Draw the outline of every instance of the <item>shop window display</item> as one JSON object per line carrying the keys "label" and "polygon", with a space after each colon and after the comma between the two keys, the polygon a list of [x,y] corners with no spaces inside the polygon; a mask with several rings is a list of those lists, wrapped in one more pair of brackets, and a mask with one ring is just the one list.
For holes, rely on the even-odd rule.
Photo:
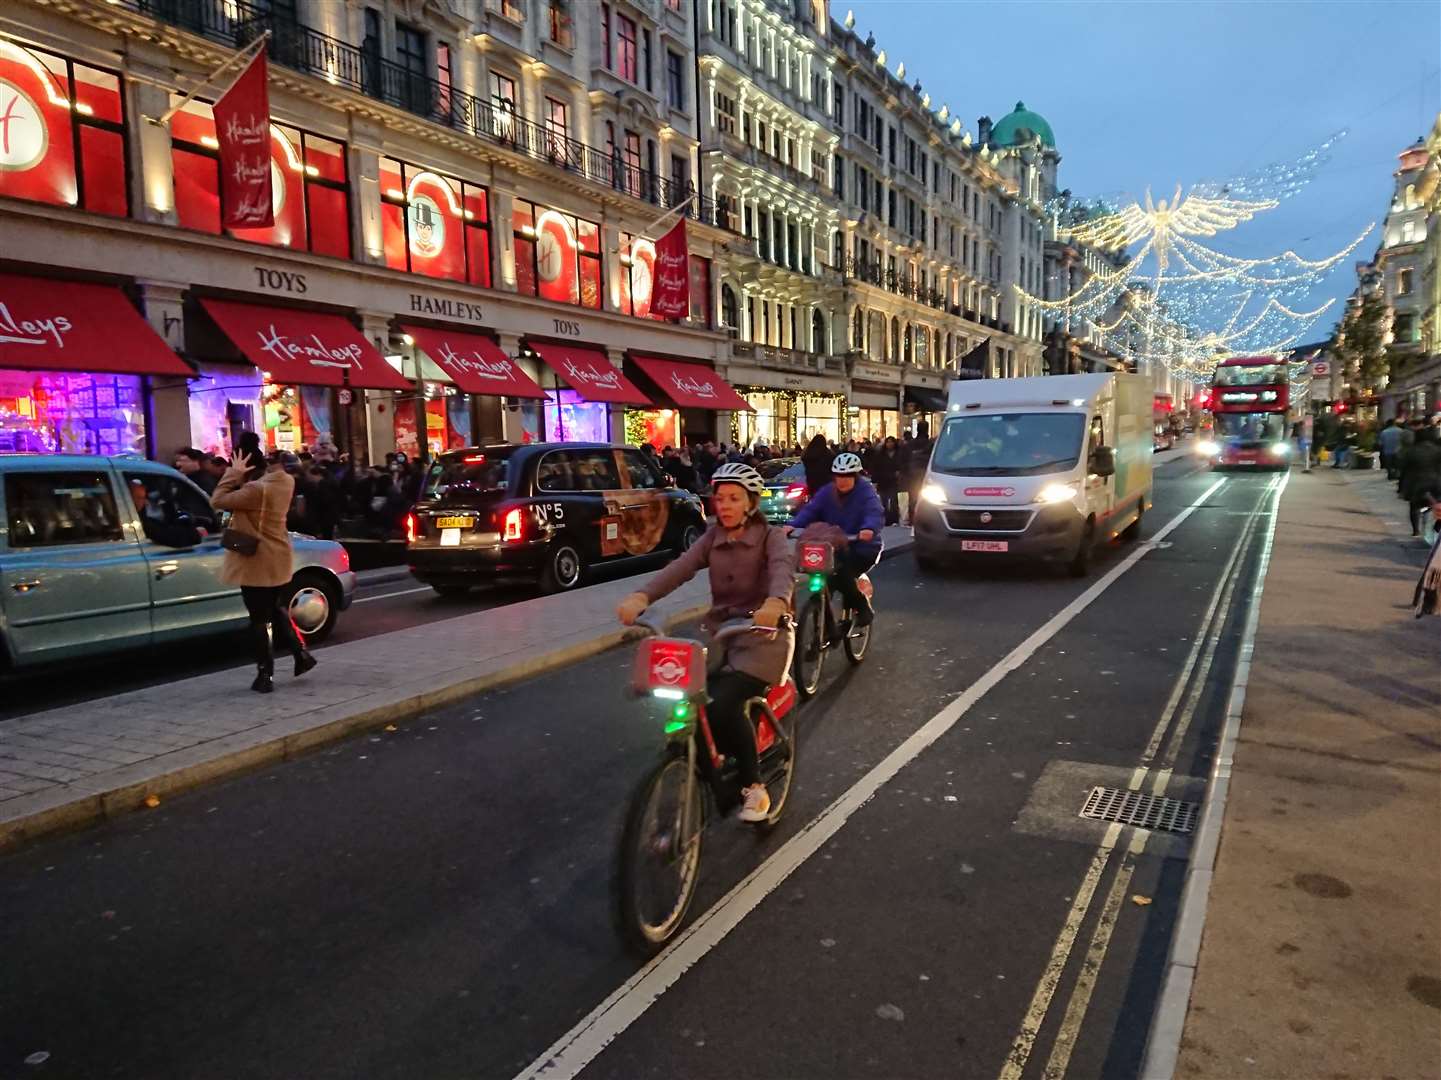
{"label": "shop window display", "polygon": [[492,281],[491,231],[488,189],[437,172],[387,158],[380,159],[384,248],[388,267],[490,288]]}
{"label": "shop window display", "polygon": [[319,444],[335,442],[330,388],[274,384],[266,382],[262,392],[263,442],[266,448],[296,452],[313,448]]}
{"label": "shop window display", "polygon": [[263,415],[261,404],[264,388],[262,375],[253,368],[228,369],[220,366],[201,364],[198,378],[190,382],[189,395],[190,426],[194,445],[207,452],[229,458],[233,456],[234,439],[243,431],[256,431],[257,420]]}
{"label": "shop window display", "polygon": [[[227,230],[234,238],[343,258],[350,258],[349,202],[345,145],[282,124],[271,123],[271,166],[273,226],[265,228]],[[213,234],[221,233],[220,164],[212,107],[207,103],[191,101],[171,119],[172,151],[177,216],[181,226]]]}
{"label": "shop window display", "polygon": [[543,407],[545,440],[562,442],[589,441],[605,442],[609,440],[608,407],[603,404],[587,402],[574,391],[565,389],[549,390]]}
{"label": "shop window display", "polygon": [[598,310],[601,306],[602,279],[599,228],[595,223],[518,199],[513,204],[514,239],[517,289],[522,294]]}
{"label": "shop window display", "polygon": [[130,454],[143,456],[147,452],[140,376],[16,370],[0,370],[0,453],[15,452],[63,453],[113,455]]}
{"label": "shop window display", "polygon": [[129,213],[122,92],[119,78],[111,73],[83,65],[46,51],[24,47],[0,37],[0,196],[74,207],[122,218]]}

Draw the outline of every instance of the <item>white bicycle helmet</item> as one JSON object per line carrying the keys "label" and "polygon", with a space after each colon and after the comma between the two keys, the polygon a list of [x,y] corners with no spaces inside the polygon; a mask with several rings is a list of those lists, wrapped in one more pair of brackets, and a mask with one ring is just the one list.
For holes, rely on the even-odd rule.
{"label": "white bicycle helmet", "polygon": [[863,465],[860,457],[854,453],[844,452],[837,455],[832,462],[831,471],[833,475],[859,475],[863,470]]}
{"label": "white bicycle helmet", "polygon": [[712,488],[722,483],[734,483],[739,485],[752,495],[758,496],[764,491],[765,482],[756,469],[743,463],[726,463],[717,468],[711,478]]}

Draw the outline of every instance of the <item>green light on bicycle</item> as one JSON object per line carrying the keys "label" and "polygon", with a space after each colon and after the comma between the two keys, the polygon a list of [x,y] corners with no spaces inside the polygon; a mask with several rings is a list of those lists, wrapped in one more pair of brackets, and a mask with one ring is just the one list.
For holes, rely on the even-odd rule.
{"label": "green light on bicycle", "polygon": [[809,579],[809,591],[815,593],[819,592],[825,587],[825,575],[821,574],[812,574]]}
{"label": "green light on bicycle", "polygon": [[679,702],[673,708],[672,712],[674,719],[683,720],[687,718],[689,713],[689,704],[686,702]]}
{"label": "green light on bicycle", "polygon": [[672,713],[673,719],[666,724],[663,730],[666,735],[676,734],[685,731],[689,726],[688,718],[689,714],[689,704],[685,702],[679,702],[673,708]]}

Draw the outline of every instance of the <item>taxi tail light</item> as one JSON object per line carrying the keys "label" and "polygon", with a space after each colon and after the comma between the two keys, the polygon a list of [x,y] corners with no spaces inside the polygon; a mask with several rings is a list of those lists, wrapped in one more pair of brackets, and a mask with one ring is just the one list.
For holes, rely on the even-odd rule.
{"label": "taxi tail light", "polygon": [[413,512],[408,512],[405,517],[404,522],[405,535],[408,543],[413,543],[417,541],[419,529],[417,515]]}
{"label": "taxi tail light", "polygon": [[518,541],[523,538],[524,528],[524,521],[523,508],[515,507],[505,512],[503,519],[502,538],[506,542]]}
{"label": "taxi tail light", "polygon": [[784,495],[786,499],[799,499],[803,497],[806,491],[805,484],[791,484],[785,488]]}

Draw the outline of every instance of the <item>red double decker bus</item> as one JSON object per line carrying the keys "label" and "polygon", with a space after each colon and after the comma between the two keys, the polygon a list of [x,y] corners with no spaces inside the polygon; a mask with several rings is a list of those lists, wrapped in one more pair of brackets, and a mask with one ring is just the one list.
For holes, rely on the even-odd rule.
{"label": "red double decker bus", "polygon": [[1289,404],[1289,371],[1284,359],[1273,356],[1230,358],[1219,363],[1214,374],[1208,406],[1214,418],[1214,456],[1216,465],[1272,468],[1288,468],[1292,448],[1288,438],[1287,419]]}

